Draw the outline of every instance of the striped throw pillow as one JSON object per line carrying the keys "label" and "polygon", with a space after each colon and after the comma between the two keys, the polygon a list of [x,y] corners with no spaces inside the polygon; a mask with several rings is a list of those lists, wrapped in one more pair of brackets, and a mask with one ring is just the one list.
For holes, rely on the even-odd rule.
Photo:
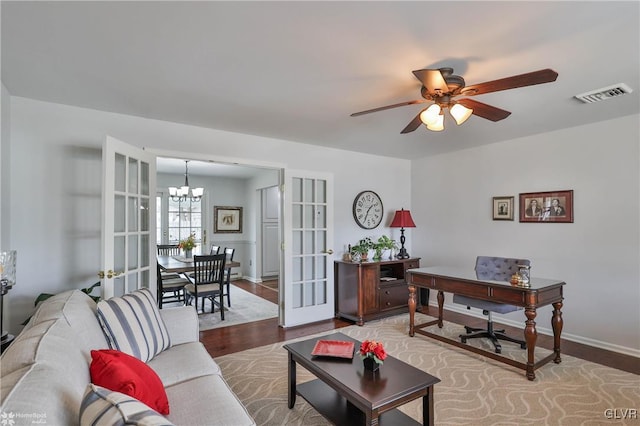
{"label": "striped throw pillow", "polygon": [[170,347],[169,334],[161,317],[154,297],[150,290],[145,288],[122,296],[100,301],[97,307],[97,316],[111,348],[124,352],[137,358],[144,362],[148,362],[155,356]]}
{"label": "striped throw pillow", "polygon": [[80,413],[80,426],[132,425],[137,426],[173,426],[173,424],[160,414],[141,402],[127,395],[117,392],[113,392],[99,386],[93,384],[89,384],[81,402]]}

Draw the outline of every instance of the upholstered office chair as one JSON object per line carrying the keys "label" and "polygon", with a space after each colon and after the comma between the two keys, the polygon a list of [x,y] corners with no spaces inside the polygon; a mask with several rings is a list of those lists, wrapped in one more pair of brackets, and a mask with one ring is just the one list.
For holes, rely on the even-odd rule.
{"label": "upholstered office chair", "polygon": [[172,277],[166,277],[162,271],[159,263],[157,263],[157,300],[158,306],[161,310],[164,303],[175,302],[185,302],[185,297],[184,286],[190,282],[185,278],[177,276],[176,278]]}
{"label": "upholstered office chair", "polygon": [[[522,309],[516,306],[499,303],[458,295],[454,295],[453,302],[467,306],[467,310],[471,307],[482,309],[484,315],[488,315],[487,329],[482,329],[465,326],[466,333],[459,336],[462,343],[466,343],[467,339],[476,338],[487,338],[491,339],[494,345],[496,353],[501,353],[502,348],[498,340],[504,340],[519,344],[522,349],[526,349],[526,342],[506,335],[504,330],[495,330],[493,327],[492,312],[497,312],[502,314]],[[517,259],[496,257],[478,256],[476,262],[475,270],[478,279],[482,280],[503,281],[510,281],[510,277],[514,274],[518,272],[518,265],[530,265],[530,261],[526,259]]]}
{"label": "upholstered office chair", "polygon": [[[230,298],[230,285],[231,267],[227,266],[226,270],[225,275],[225,288],[228,306],[231,307]],[[225,247],[223,252],[226,256],[227,265],[232,262],[235,252],[235,248],[231,248]]]}
{"label": "upholstered office chair", "polygon": [[194,299],[197,310],[198,299],[202,298],[202,313],[205,309],[205,299],[211,300],[211,310],[212,314],[216,305],[220,308],[221,315],[221,319],[224,320],[224,309],[223,304],[225,273],[225,264],[226,256],[223,254],[214,255],[194,256],[194,271],[193,276],[188,276],[189,282],[185,287],[187,298],[187,304],[191,305]]}

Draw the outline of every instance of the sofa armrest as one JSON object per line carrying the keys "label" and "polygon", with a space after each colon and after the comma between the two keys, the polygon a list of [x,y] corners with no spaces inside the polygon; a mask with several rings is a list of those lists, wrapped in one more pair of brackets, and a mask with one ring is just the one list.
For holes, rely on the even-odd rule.
{"label": "sofa armrest", "polygon": [[184,343],[199,342],[199,322],[197,313],[194,306],[182,306],[180,307],[166,308],[159,310],[169,334],[172,346]]}

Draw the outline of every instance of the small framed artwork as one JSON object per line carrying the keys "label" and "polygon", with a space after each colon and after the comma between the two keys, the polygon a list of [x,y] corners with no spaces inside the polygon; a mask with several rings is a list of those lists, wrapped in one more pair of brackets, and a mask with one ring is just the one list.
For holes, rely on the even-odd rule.
{"label": "small framed artwork", "polygon": [[573,223],[573,190],[564,190],[560,191],[539,192],[531,193],[519,193],[519,207],[520,211],[519,218],[520,222],[566,223]]}
{"label": "small framed artwork", "polygon": [[242,215],[243,207],[214,206],[214,233],[242,233]]}
{"label": "small framed artwork", "polygon": [[514,196],[498,196],[493,198],[493,220],[514,220]]}

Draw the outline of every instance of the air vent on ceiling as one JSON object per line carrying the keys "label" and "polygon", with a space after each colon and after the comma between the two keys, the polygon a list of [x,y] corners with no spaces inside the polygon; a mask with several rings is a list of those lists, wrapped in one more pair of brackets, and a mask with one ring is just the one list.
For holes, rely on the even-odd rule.
{"label": "air vent on ceiling", "polygon": [[632,89],[624,83],[620,83],[614,85],[577,95],[574,97],[585,103],[591,103],[601,101],[607,99],[624,95],[632,92]]}

